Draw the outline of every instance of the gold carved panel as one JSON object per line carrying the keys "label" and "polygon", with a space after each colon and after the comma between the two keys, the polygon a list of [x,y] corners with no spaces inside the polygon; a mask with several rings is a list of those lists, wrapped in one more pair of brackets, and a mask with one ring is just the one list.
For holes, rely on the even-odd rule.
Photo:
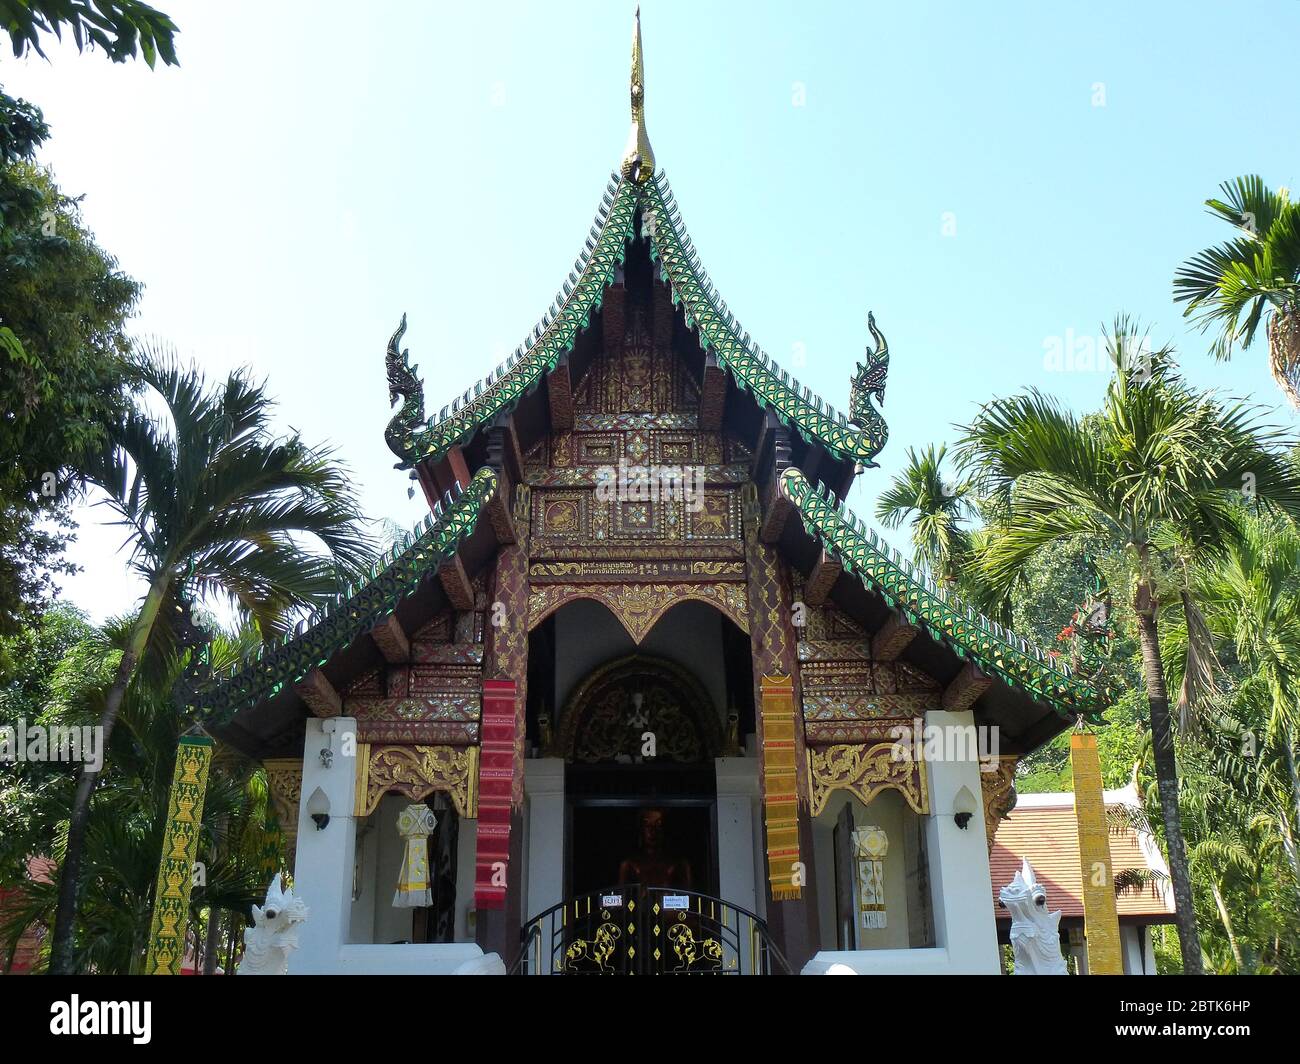
{"label": "gold carved panel", "polygon": [[745,586],[737,583],[681,584],[630,583],[613,585],[587,584],[549,584],[531,588],[529,595],[528,627],[530,631],[568,601],[584,598],[601,602],[618,618],[635,643],[640,644],[657,621],[673,606],[687,599],[706,602],[716,607],[745,632],[749,631],[747,594]]}
{"label": "gold carved panel", "polygon": [[837,790],[846,790],[865,804],[884,789],[898,790],[917,814],[927,814],[929,810],[928,789],[923,762],[918,759],[897,756],[898,744],[891,742],[872,744],[844,744],[808,750],[809,775],[811,782],[811,814],[816,817],[825,809],[831,793]]}
{"label": "gold carved panel", "polygon": [[373,745],[362,743],[357,747],[359,764],[356,794],[356,817],[365,817],[374,811],[384,794],[395,790],[417,803],[437,791],[448,793],[458,814],[467,818],[476,818],[479,747]]}

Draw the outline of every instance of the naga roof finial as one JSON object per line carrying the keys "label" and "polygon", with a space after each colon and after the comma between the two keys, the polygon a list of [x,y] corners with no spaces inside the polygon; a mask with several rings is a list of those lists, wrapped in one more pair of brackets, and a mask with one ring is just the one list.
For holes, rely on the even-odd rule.
{"label": "naga roof finial", "polygon": [[654,156],[645,127],[645,112],[644,71],[639,12],[638,4],[634,24],[630,89],[631,115],[632,122],[627,146],[620,167],[623,178],[642,185],[649,180],[655,171]]}
{"label": "naga roof finial", "polygon": [[866,351],[864,362],[857,364],[856,372],[851,382],[849,423],[859,429],[869,432],[873,439],[878,439],[882,449],[888,433],[884,419],[871,403],[873,397],[877,405],[883,405],[889,362],[888,343],[876,326],[873,313],[868,313],[868,327],[876,346]]}
{"label": "naga roof finial", "polygon": [[405,312],[397,329],[389,340],[385,360],[389,390],[390,407],[403,398],[403,405],[390,421],[385,432],[385,439],[390,449],[400,458],[406,459],[411,434],[423,426],[424,418],[423,384],[416,372],[418,368],[409,363],[409,350],[400,349],[400,344],[407,327]]}

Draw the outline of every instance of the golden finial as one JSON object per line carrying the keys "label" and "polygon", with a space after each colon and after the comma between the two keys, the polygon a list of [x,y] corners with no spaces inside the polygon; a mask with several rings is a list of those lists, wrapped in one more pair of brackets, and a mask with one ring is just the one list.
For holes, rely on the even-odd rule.
{"label": "golden finial", "polygon": [[632,123],[627,146],[621,164],[622,177],[637,183],[643,183],[649,180],[655,169],[655,160],[645,127],[644,101],[644,72],[638,4],[634,24],[630,92]]}

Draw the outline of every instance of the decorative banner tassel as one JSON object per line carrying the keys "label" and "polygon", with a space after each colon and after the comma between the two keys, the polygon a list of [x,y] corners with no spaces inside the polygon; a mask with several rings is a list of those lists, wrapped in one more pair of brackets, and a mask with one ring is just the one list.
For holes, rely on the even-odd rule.
{"label": "decorative banner tassel", "polygon": [[1079,847],[1086,944],[1089,975],[1123,974],[1121,944],[1107,822],[1096,738],[1093,734],[1077,730],[1071,736],[1071,761]]}
{"label": "decorative banner tassel", "polygon": [[194,877],[204,803],[214,744],[207,735],[183,735],[179,740],[169,798],[168,813],[158,874],[145,970],[146,974],[179,975],[184,959],[190,899]]}
{"label": "decorative banner tassel", "polygon": [[851,837],[856,860],[859,895],[860,926],[864,929],[882,929],[887,927],[887,907],[885,894],[884,863],[889,844],[887,834],[878,826],[864,826],[853,831]]}
{"label": "decorative banner tassel", "polygon": [[799,843],[793,684],[789,675],[765,676],[761,680],[762,759],[766,841],[770,892],[773,901],[800,900],[802,881],[796,874],[801,867]]}
{"label": "decorative banner tassel", "polygon": [[476,909],[505,909],[516,743],[515,680],[484,680],[482,710],[481,750],[479,773],[475,895]]}
{"label": "decorative banner tassel", "polygon": [[424,803],[415,803],[404,808],[398,817],[397,826],[398,832],[405,842],[405,850],[393,902],[395,908],[416,908],[432,906],[433,902],[429,874],[428,851],[428,838],[435,829],[437,822],[433,812]]}

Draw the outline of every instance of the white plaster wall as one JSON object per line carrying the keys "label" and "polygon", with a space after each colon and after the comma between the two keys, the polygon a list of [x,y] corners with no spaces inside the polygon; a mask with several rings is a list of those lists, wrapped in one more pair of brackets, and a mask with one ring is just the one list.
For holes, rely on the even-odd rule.
{"label": "white plaster wall", "polygon": [[526,821],[528,828],[526,843],[527,873],[524,920],[528,920],[563,901],[565,804],[565,765],[562,758],[530,759],[525,764]]}
{"label": "white plaster wall", "polygon": [[722,900],[758,914],[758,887],[761,865],[756,865],[755,859],[758,851],[754,833],[754,811],[758,804],[759,786],[759,763],[757,759],[736,757],[715,759],[717,798],[716,814],[718,847],[719,889]]}
{"label": "white plaster wall", "polygon": [[377,822],[373,831],[377,856],[377,876],[374,896],[373,937],[368,941],[378,944],[411,942],[413,934],[413,910],[409,908],[395,908],[392,903],[404,854],[404,846],[397,829],[397,819],[402,809],[411,804],[410,799],[402,795],[391,793],[382,797],[373,818]]}
{"label": "white plaster wall", "polygon": [[[307,722],[304,749],[304,769],[295,866],[295,893],[308,905],[309,914],[299,931],[299,949],[289,955],[290,974],[449,974],[462,964],[482,957],[482,950],[473,943],[386,946],[348,943],[352,922],[352,880],[356,849],[357,822],[353,812],[357,770],[356,757],[343,755],[343,736],[356,734],[356,721],[348,717],[325,721],[314,719]],[[318,787],[329,802],[330,823],[319,831],[306,809]],[[336,754],[329,769],[320,762],[319,750],[329,744]],[[462,839],[473,836],[473,832],[462,831]],[[472,855],[469,862],[471,883],[473,866]]]}
{"label": "white plaster wall", "polygon": [[[978,760],[927,762],[931,814],[926,821],[926,849],[929,863],[936,948],[908,950],[890,949],[819,952],[804,969],[804,974],[823,974],[833,965],[841,965],[858,974],[995,974],[999,972],[995,918],[991,904],[992,888],[985,837]],[[928,712],[927,726],[967,728],[973,724],[973,713]],[[953,814],[955,799],[963,786],[972,795],[974,812],[965,829],[958,828]]]}
{"label": "white plaster wall", "polygon": [[877,929],[855,928],[856,948],[860,950],[909,949],[908,870],[908,846],[907,815],[915,816],[897,791],[888,790],[876,795],[867,806],[846,792],[834,792],[827,807],[813,823],[814,855],[822,949],[838,950],[835,893],[834,827],[845,799],[852,805],[854,827],[876,826],[884,830],[889,841],[889,847],[884,862],[887,927]]}
{"label": "white plaster wall", "polygon": [[473,942],[475,938],[474,916],[475,910],[474,892],[476,873],[475,859],[476,855],[477,819],[461,818],[458,829],[455,937],[457,942]]}
{"label": "white plaster wall", "polygon": [[378,818],[377,813],[357,823],[356,860],[359,864],[359,895],[353,900],[350,923],[349,943],[373,943],[378,879]]}

